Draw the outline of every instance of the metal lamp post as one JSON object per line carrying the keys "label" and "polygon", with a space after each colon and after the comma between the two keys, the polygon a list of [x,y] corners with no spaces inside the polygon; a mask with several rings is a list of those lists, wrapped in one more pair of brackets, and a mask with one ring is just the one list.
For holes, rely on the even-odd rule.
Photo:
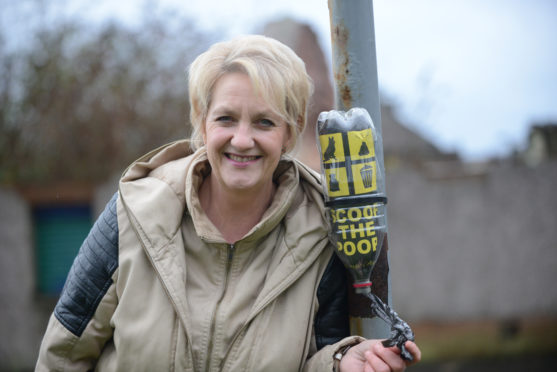
{"label": "metal lamp post", "polygon": [[[336,109],[346,111],[354,107],[363,107],[369,112],[379,136],[381,136],[381,120],[375,40],[373,8],[372,0],[329,0],[329,7],[332,45],[332,62],[334,77]],[[387,324],[379,319],[372,316],[369,306],[361,303],[362,299],[356,297],[351,300],[351,327],[353,333],[358,333],[368,338],[389,338],[389,328]],[[385,237],[383,251],[372,275],[374,284],[371,290],[391,306],[390,280],[387,237]],[[384,167],[382,140],[376,150],[381,174],[385,174]],[[377,181],[382,183],[382,189],[385,190],[384,178]]]}

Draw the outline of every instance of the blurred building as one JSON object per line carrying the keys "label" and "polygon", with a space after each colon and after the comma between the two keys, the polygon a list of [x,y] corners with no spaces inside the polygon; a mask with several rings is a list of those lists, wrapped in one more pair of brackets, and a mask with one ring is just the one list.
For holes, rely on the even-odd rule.
{"label": "blurred building", "polygon": [[528,145],[522,156],[523,161],[528,165],[533,167],[537,166],[546,161],[557,158],[557,123],[546,123],[544,124],[535,124],[531,129],[528,139]]}
{"label": "blurred building", "polygon": [[[557,290],[554,285],[557,280],[557,160],[554,147],[555,129],[534,127],[524,162],[510,159],[479,164],[462,163],[455,154],[446,154],[404,125],[396,116],[396,108],[384,104],[381,109],[389,218],[389,242],[393,303],[398,313],[410,322],[429,321],[493,320],[522,319],[544,317],[557,318]],[[66,270],[79,246],[74,240],[82,239],[91,223],[117,188],[115,178],[102,187],[70,185],[22,190],[0,186],[0,295],[0,370],[33,368],[42,335],[62,284],[56,277],[61,270]],[[310,108],[308,129],[302,140],[301,157],[314,167],[319,164],[314,143],[314,126],[319,112],[332,109],[333,97],[329,71],[314,33],[309,27],[288,20],[268,25],[264,32],[292,46],[305,60],[317,89]],[[55,268],[57,262],[67,266]]]}

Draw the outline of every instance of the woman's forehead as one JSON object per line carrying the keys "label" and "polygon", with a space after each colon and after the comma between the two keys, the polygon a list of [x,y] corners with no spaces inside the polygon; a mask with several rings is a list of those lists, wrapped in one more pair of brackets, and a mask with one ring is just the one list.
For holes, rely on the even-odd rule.
{"label": "woman's forehead", "polygon": [[280,107],[277,107],[281,102],[275,98],[273,94],[264,94],[246,73],[228,73],[220,77],[216,82],[213,89],[209,110],[223,112],[237,110],[244,106],[259,115],[277,115],[282,117]]}

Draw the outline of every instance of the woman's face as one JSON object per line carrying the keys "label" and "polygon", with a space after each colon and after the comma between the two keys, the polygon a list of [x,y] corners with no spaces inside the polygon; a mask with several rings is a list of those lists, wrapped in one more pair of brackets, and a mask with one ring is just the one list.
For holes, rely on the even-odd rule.
{"label": "woman's face", "polygon": [[280,158],[283,148],[287,146],[291,138],[290,131],[286,122],[260,97],[255,94],[250,78],[245,73],[228,73],[219,78],[213,89],[211,102],[203,129],[203,137],[212,171],[211,176],[216,178],[216,185],[222,190],[240,192],[258,192],[272,187],[272,177]]}

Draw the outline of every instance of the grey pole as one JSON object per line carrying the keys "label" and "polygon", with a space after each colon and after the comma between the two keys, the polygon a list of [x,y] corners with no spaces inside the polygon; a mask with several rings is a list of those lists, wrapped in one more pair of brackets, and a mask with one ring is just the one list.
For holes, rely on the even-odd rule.
{"label": "grey pole", "polygon": [[[382,138],[380,104],[379,97],[373,7],[372,0],[329,0],[329,7],[332,45],[332,63],[334,76],[336,109],[346,111],[353,107],[363,107],[368,111],[380,138]],[[366,338],[389,338],[390,328],[381,319],[368,317],[359,310],[358,316],[351,319],[352,333],[359,333]],[[372,290],[391,306],[391,300],[387,238],[385,236],[383,262],[377,264],[372,275],[373,283]],[[379,141],[376,151],[381,174],[385,176],[382,141]],[[382,293],[375,292],[380,285]],[[383,176],[380,182],[386,183]]]}

